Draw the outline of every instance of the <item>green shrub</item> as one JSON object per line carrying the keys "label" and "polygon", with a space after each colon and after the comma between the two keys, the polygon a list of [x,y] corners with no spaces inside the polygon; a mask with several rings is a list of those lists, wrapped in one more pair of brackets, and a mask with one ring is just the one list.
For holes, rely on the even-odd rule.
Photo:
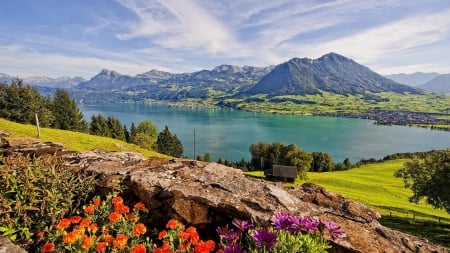
{"label": "green shrub", "polygon": [[26,243],[36,232],[41,230],[46,227],[50,228],[55,226],[56,222],[65,215],[73,214],[76,209],[81,206],[95,189],[95,175],[90,176],[68,170],[63,166],[63,162],[60,158],[53,156],[34,158],[20,156],[15,158],[11,157],[3,158],[0,163],[0,234],[11,239],[21,243]]}

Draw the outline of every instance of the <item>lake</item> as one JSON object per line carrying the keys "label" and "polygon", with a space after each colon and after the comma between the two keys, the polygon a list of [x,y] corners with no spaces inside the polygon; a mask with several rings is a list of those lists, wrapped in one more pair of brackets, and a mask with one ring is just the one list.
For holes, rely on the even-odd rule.
{"label": "lake", "polygon": [[320,151],[328,153],[333,157],[334,162],[341,162],[348,157],[353,164],[362,159],[374,158],[379,159],[386,155],[401,152],[407,152],[426,151],[434,149],[445,149],[450,147],[450,132],[403,126],[384,126],[374,125],[371,120],[328,117],[289,115],[244,112],[244,111],[221,109],[200,109],[174,108],[163,105],[133,104],[126,104],[78,105],[88,122],[92,115],[100,114],[105,117],[114,116],[129,128],[133,121],[136,125],[143,120],[150,120],[161,132],[167,125],[172,134],[176,134],[183,144],[185,156],[194,158],[194,131],[195,133],[195,155],[210,153],[212,160],[216,161],[220,158],[232,161],[238,161],[242,159],[250,160],[249,146],[260,141],[269,143],[280,142],[287,144],[294,143],[300,148],[308,152]]}

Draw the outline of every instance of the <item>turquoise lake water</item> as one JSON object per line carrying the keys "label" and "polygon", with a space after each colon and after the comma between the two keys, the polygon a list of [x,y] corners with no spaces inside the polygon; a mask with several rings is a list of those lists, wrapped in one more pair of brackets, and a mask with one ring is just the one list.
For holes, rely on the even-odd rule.
{"label": "turquoise lake water", "polygon": [[163,105],[133,104],[102,104],[100,105],[78,105],[89,122],[92,115],[114,116],[129,127],[133,121],[136,125],[143,120],[150,120],[161,132],[167,124],[172,134],[176,134],[183,144],[185,156],[194,158],[194,129],[195,131],[195,155],[210,153],[214,162],[219,158],[237,161],[243,159],[250,160],[249,146],[261,140],[268,143],[279,142],[287,144],[293,143],[307,152],[322,151],[330,154],[335,162],[341,162],[348,157],[353,164],[361,159],[375,158],[380,159],[386,155],[401,152],[411,152],[450,148],[450,132],[402,126],[375,126],[371,120],[309,116],[285,115],[246,112],[234,110],[173,108]]}

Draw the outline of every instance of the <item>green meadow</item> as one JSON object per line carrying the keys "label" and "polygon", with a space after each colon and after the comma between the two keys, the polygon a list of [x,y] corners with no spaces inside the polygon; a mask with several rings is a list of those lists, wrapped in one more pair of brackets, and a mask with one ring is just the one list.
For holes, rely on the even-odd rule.
{"label": "green meadow", "polygon": [[[296,180],[293,184],[285,184],[294,187],[305,182],[311,182],[322,186],[331,191],[372,207],[382,215],[380,222],[389,227],[421,237],[423,237],[450,248],[450,215],[444,211],[435,209],[423,201],[418,204],[411,203],[407,200],[412,194],[411,190],[404,188],[402,179],[393,176],[394,172],[401,168],[406,160],[402,159],[364,165],[347,171],[342,171],[318,173],[308,172],[308,180],[304,181]],[[263,177],[263,171],[257,171],[253,172],[246,172],[245,174],[255,177]]]}
{"label": "green meadow", "polygon": [[36,126],[16,123],[0,118],[0,131],[5,131],[11,134],[10,138],[14,138],[18,137],[23,138],[37,138],[41,141],[44,142],[48,141],[62,144],[66,149],[74,151],[83,151],[97,149],[101,149],[107,151],[127,151],[140,153],[147,157],[167,157],[154,151],[147,150],[140,147],[139,146],[114,139],[82,133],[48,128],[40,128],[40,137],[38,138],[38,134]]}

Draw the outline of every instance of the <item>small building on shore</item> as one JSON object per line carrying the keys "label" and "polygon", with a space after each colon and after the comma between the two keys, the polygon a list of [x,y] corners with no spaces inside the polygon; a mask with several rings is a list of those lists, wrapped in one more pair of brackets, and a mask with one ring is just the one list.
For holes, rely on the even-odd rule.
{"label": "small building on shore", "polygon": [[295,166],[275,165],[273,165],[272,169],[264,170],[264,174],[267,179],[276,180],[278,180],[292,182],[297,178],[297,167]]}

